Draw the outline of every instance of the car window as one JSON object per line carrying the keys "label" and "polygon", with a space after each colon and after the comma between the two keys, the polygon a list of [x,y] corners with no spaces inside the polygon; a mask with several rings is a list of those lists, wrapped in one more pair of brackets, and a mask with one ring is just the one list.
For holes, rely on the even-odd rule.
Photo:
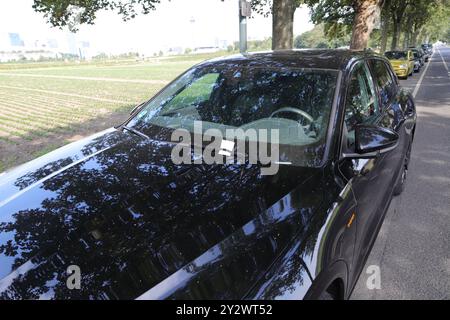
{"label": "car window", "polygon": [[374,123],[379,113],[379,108],[372,77],[365,63],[359,63],[353,70],[351,76],[346,96],[345,113],[345,125],[347,132],[347,143],[350,148],[354,143],[354,133],[355,127],[359,124],[367,124]]}
{"label": "car window", "polygon": [[286,161],[296,165],[312,165],[320,162],[323,155],[339,72],[335,70],[300,68],[284,66],[277,67],[241,65],[234,63],[207,64],[195,67],[177,79],[146,104],[127,124],[153,138],[162,140],[169,138],[158,133],[158,129],[165,134],[174,130],[183,129],[194,134],[200,130],[204,133],[212,129],[228,137],[227,132],[261,132],[261,135],[250,135],[246,137],[249,141],[264,142],[271,141],[272,133],[279,139],[280,151]]}
{"label": "car window", "polygon": [[393,60],[402,60],[407,58],[407,52],[399,51],[392,51],[390,52],[386,52],[385,55],[388,59]]}
{"label": "car window", "polygon": [[376,59],[372,59],[370,62],[371,67],[375,81],[380,91],[381,103],[385,106],[389,104],[395,93],[396,82],[389,71],[388,67],[384,61]]}
{"label": "car window", "polygon": [[209,100],[212,92],[216,84],[219,74],[220,73],[209,73],[199,78],[194,81],[180,92],[176,97],[167,103],[166,107],[166,111],[171,111],[189,106],[197,105]]}

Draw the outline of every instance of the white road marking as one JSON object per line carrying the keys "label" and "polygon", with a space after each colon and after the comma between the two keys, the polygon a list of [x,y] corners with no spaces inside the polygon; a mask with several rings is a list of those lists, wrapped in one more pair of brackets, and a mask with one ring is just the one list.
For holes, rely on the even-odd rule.
{"label": "white road marking", "polygon": [[13,89],[17,90],[21,90],[37,92],[51,94],[73,97],[83,98],[97,101],[114,103],[121,104],[132,105],[133,103],[128,101],[109,99],[105,98],[101,98],[83,95],[69,93],[63,92],[53,91],[47,90],[37,89],[22,87],[8,86],[0,85],[0,88]]}
{"label": "white road marking", "polygon": [[440,50],[438,49],[439,54],[441,58],[445,68],[446,68],[446,71],[449,72],[449,69],[447,64],[442,55]]}
{"label": "white road marking", "polygon": [[415,98],[419,90],[425,75],[428,69],[428,68],[432,61],[434,54],[433,54],[431,58],[429,60],[426,67],[421,76],[412,94],[414,98]]}
{"label": "white road marking", "polygon": [[128,83],[151,84],[155,84],[164,85],[168,83],[168,81],[162,80],[150,80],[128,79],[113,78],[103,77],[93,77],[71,76],[53,75],[31,74],[20,73],[0,72],[0,76],[26,77],[49,78],[59,79],[78,80],[98,81],[107,82],[117,82]]}

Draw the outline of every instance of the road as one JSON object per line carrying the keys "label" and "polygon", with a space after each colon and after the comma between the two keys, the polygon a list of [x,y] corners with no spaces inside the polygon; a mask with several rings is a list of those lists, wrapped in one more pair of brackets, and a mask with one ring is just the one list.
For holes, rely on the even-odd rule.
{"label": "road", "polygon": [[[407,80],[401,81],[401,85],[416,93],[416,102],[418,113],[418,122],[406,187],[402,195],[393,199],[375,244],[353,293],[352,299],[450,299],[450,75],[449,71],[450,61],[450,47],[440,47],[434,54],[427,69]],[[366,273],[367,268],[372,265],[379,266],[381,282],[381,288],[369,290],[366,283],[371,274]]]}

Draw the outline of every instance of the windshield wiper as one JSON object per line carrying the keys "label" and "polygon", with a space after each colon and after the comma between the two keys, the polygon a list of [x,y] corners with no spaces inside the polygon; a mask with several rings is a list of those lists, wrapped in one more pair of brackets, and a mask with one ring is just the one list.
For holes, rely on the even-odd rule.
{"label": "windshield wiper", "polygon": [[122,126],[122,129],[126,130],[134,134],[147,139],[151,139],[147,135],[133,128],[126,126]]}

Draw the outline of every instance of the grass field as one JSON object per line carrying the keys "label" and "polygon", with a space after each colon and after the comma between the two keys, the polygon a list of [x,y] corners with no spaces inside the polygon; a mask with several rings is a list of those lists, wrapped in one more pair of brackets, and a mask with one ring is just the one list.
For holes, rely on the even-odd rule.
{"label": "grass field", "polygon": [[53,63],[34,63],[0,64],[0,172],[35,158],[63,145],[99,131],[116,125],[127,118],[129,112],[136,104],[151,97],[163,86],[182,72],[200,61],[220,54],[153,59],[145,62],[127,61],[113,61],[75,64]]}

